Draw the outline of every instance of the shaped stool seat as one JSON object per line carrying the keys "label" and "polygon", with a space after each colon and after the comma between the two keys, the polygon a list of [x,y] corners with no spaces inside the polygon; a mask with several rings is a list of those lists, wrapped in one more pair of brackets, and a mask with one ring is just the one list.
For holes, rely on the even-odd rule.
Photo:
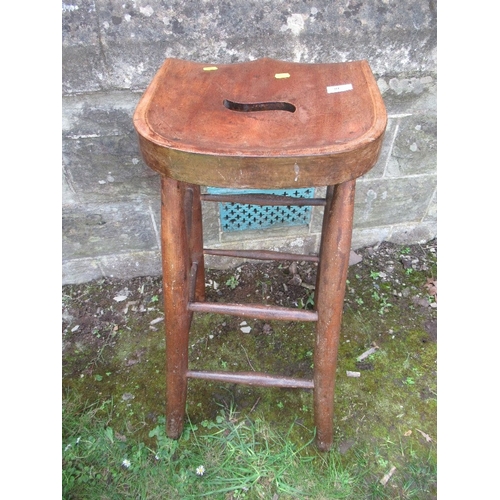
{"label": "shaped stool seat", "polygon": [[[183,429],[188,378],[197,378],[252,385],[313,389],[316,442],[321,451],[330,449],[333,438],[333,405],[338,345],[351,240],[354,203],[355,179],[370,170],[378,159],[387,120],[385,106],[367,61],[320,64],[291,63],[266,58],[246,63],[211,65],[168,58],[153,79],[136,108],[134,121],[143,157],[147,165],[162,175],[162,255],[167,361],[167,435],[178,439]],[[193,312],[221,313],[250,318],[316,322],[313,380],[305,380],[262,373],[203,372],[188,370],[188,339]],[[218,250],[203,248],[202,201],[247,203],[255,205],[321,205],[325,207],[319,256],[266,251]],[[268,260],[307,260],[317,262],[318,268],[314,311],[256,304],[226,304],[205,302],[204,258],[206,254]],[[298,199],[270,194],[201,194],[200,186],[255,189],[308,188],[327,186],[326,198]]]}

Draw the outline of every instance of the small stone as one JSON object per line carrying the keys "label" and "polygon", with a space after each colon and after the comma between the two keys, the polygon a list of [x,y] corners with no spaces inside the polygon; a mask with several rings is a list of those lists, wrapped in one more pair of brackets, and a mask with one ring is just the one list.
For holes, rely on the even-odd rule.
{"label": "small stone", "polygon": [[414,304],[423,307],[429,307],[430,304],[426,298],[419,297],[415,297],[412,299]]}
{"label": "small stone", "polygon": [[404,269],[408,269],[412,267],[412,259],[406,256],[402,256],[401,258],[401,262],[404,268]]}
{"label": "small stone", "polygon": [[357,264],[362,261],[362,256],[359,255],[355,253],[355,252],[351,250],[350,252],[349,259],[349,266]]}
{"label": "small stone", "polygon": [[127,299],[127,298],[130,293],[131,292],[127,289],[129,288],[124,288],[117,293],[117,295],[112,299],[116,301],[117,302],[121,302]]}

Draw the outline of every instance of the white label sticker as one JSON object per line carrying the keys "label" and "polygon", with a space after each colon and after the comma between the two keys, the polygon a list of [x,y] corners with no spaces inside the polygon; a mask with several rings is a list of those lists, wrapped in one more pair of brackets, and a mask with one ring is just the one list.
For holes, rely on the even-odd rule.
{"label": "white label sticker", "polygon": [[344,85],[327,86],[327,93],[332,94],[330,93],[335,93],[347,91],[352,90],[353,88],[352,84],[342,84]]}

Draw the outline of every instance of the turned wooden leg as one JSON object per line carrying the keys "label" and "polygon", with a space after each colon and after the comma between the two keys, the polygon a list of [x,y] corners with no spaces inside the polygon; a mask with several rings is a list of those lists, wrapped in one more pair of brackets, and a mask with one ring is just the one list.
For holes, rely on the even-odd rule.
{"label": "turned wooden leg", "polygon": [[188,216],[187,227],[188,225],[189,250],[191,257],[191,265],[195,264],[194,272],[196,273],[194,280],[194,290],[190,299],[202,303],[205,299],[205,273],[204,264],[203,241],[202,210],[200,194],[200,186],[190,184],[187,188],[187,195],[185,201],[185,211]]}
{"label": "turned wooden leg", "polygon": [[316,328],[316,342],[314,356],[314,414],[316,430],[316,444],[320,450],[326,451],[331,448],[333,441],[333,414],[335,381],[339,340],[351,242],[355,187],[355,179],[341,184],[327,187],[327,199],[324,214],[315,300],[318,317]]}
{"label": "turned wooden leg", "polygon": [[188,311],[190,263],[187,213],[185,209],[186,191],[186,184],[167,178],[162,176],[161,219],[161,234],[165,323],[166,346],[166,433],[171,438],[176,439],[182,434],[185,412],[187,391],[188,341],[191,315]]}

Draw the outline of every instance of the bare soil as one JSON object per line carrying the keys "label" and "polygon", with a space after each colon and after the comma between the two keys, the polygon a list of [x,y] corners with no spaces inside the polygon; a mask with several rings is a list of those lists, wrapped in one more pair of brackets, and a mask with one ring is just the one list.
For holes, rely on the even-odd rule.
{"label": "bare soil", "polygon": [[[146,328],[153,330],[163,327],[153,321],[162,317],[162,277],[140,277],[126,280],[108,278],[82,284],[63,286],[62,330],[63,336],[63,363],[66,375],[70,375],[72,370],[66,358],[84,345],[93,350],[98,350],[113,341],[117,331],[128,327],[132,317],[146,319],[151,319]],[[379,297],[385,297],[385,304],[396,302],[400,311],[408,310],[408,316],[412,316],[417,307],[424,329],[429,333],[429,340],[436,341],[437,295],[436,254],[438,241],[434,240],[423,245],[400,246],[385,242],[375,248],[369,247],[355,251],[361,260],[358,264],[350,266],[346,297],[346,307],[356,310],[366,306],[366,298],[362,298],[366,287],[373,304],[377,299],[372,294],[378,290]],[[228,270],[208,269],[206,273],[207,300],[225,302],[257,302],[290,307],[312,308],[317,265],[309,262],[247,262],[234,269]],[[261,321],[260,329],[264,331],[270,327]],[[384,300],[380,300],[380,310],[384,313]],[[87,366],[87,372],[92,373],[93,366]]]}

